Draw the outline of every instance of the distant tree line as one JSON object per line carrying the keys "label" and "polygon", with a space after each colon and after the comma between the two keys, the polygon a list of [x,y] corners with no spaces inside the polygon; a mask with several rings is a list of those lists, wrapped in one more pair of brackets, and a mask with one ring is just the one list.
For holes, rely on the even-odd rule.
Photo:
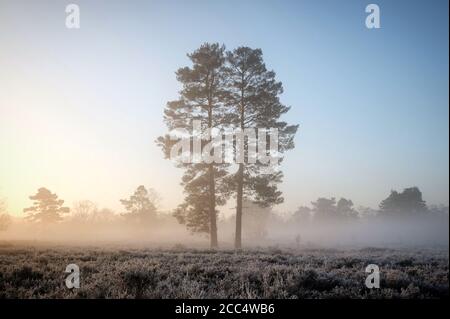
{"label": "distant tree line", "polygon": [[[385,199],[380,202],[378,209],[363,207],[355,208],[351,199],[319,198],[308,206],[300,206],[290,217],[286,219],[272,211],[272,207],[264,207],[250,200],[244,200],[243,205],[243,228],[246,238],[253,241],[265,239],[274,227],[279,229],[285,225],[295,225],[308,227],[311,222],[325,222],[335,224],[373,218],[381,218],[385,221],[411,221],[417,218],[424,220],[434,218],[448,223],[449,211],[448,206],[439,206],[427,205],[423,198],[420,190],[416,187],[410,187],[400,192],[393,190]],[[75,202],[71,210],[65,206],[63,200],[46,188],[40,188],[35,195],[29,197],[33,202],[32,206],[23,210],[26,215],[25,220],[33,224],[42,225],[57,224],[64,220],[76,225],[112,225],[112,223],[123,226],[129,225],[136,229],[147,231],[154,227],[167,222],[166,226],[174,228],[169,215],[160,213],[158,207],[159,197],[153,189],[141,185],[126,199],[119,200],[124,207],[124,212],[116,215],[112,210],[104,208],[100,209],[92,202],[87,200]],[[0,201],[0,231],[5,231],[11,223],[11,218],[6,212],[6,206],[4,201]],[[236,223],[236,214],[217,223],[229,229],[230,223]]]}
{"label": "distant tree line", "polygon": [[337,221],[348,220],[365,217],[372,217],[377,216],[393,218],[409,218],[425,216],[436,216],[448,214],[448,207],[427,206],[422,197],[422,192],[416,187],[405,188],[402,192],[392,190],[388,197],[380,202],[378,209],[373,209],[366,207],[355,208],[353,202],[349,199],[341,198],[337,201],[334,197],[330,198],[319,198],[315,201],[311,203],[311,207],[305,206],[299,207],[292,217],[299,221],[311,218],[315,220],[333,220]]}
{"label": "distant tree line", "polygon": [[[55,224],[63,220],[65,217],[80,223],[89,223],[101,221],[103,222],[116,219],[117,215],[111,210],[106,208],[102,209],[98,209],[94,203],[88,200],[79,201],[74,204],[72,210],[68,207],[64,206],[64,200],[60,199],[57,194],[44,187],[38,189],[36,194],[28,197],[33,201],[33,205],[23,209],[25,216],[25,220],[35,224]],[[156,192],[152,189],[148,189],[141,184],[129,198],[120,200],[126,211],[120,215],[122,220],[131,224],[146,226],[152,223],[157,219],[158,214],[158,204],[159,198]],[[9,225],[11,220],[10,216],[6,213],[3,201],[0,201],[0,230],[6,230]]]}

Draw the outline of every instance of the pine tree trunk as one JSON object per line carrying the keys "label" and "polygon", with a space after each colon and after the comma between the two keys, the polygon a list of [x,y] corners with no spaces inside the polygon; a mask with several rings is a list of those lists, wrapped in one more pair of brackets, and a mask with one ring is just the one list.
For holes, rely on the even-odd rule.
{"label": "pine tree trunk", "polygon": [[[241,249],[242,245],[242,221],[243,199],[243,191],[244,167],[244,163],[240,163],[238,173],[237,180],[237,195],[236,216],[236,220],[235,243],[235,249]],[[243,134],[244,132],[245,115],[244,108],[244,88],[242,85],[241,89],[240,106],[240,127]],[[244,75],[242,74],[241,80],[244,84]],[[245,161],[245,154],[242,159]]]}
{"label": "pine tree trunk", "polygon": [[[209,163],[209,192],[210,190],[209,199],[209,205],[210,227],[210,248],[214,249],[218,247],[217,229],[216,212],[215,182],[214,165],[213,163]],[[209,96],[208,101],[208,128],[211,130],[213,126],[212,117],[213,117],[212,110],[212,100]],[[212,136],[210,136],[209,143],[212,143]]]}
{"label": "pine tree trunk", "polygon": [[209,178],[210,198],[209,196],[210,201],[209,205],[210,225],[210,247],[213,248],[217,248],[218,246],[217,230],[216,217],[215,200],[216,202],[215,195],[215,191],[214,172],[214,168],[213,164],[209,164]]}
{"label": "pine tree trunk", "polygon": [[237,177],[238,179],[237,194],[236,217],[236,221],[235,242],[235,249],[241,249],[242,245],[242,220],[243,198],[243,163],[240,163]]}

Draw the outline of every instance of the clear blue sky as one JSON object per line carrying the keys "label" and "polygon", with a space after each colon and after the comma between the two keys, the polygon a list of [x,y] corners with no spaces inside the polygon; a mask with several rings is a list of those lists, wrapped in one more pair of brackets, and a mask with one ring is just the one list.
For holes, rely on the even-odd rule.
{"label": "clear blue sky", "polygon": [[[177,68],[188,65],[187,54],[206,41],[223,43],[230,49],[243,45],[262,49],[268,67],[275,70],[285,89],[282,101],[293,108],[285,120],[300,124],[295,150],[289,152],[283,165],[285,202],[278,210],[290,211],[321,196],[350,197],[356,204],[375,207],[392,190],[418,185],[429,204],[448,204],[449,182],[448,0],[426,1],[264,1],[258,0],[236,1],[32,1],[0,0],[0,196],[6,197],[11,211],[18,214],[38,187],[45,186],[56,192],[70,204],[75,200],[92,199],[102,206],[120,209],[119,199],[127,196],[140,184],[155,188],[161,194],[163,209],[174,208],[183,198],[179,181],[181,172],[163,159],[160,151],[152,141],[166,131],[161,118],[166,101],[176,98],[179,87],[174,74]],[[81,30],[65,29],[65,4],[77,3],[81,10]],[[365,6],[370,3],[379,4],[381,11],[381,30],[365,28]]]}

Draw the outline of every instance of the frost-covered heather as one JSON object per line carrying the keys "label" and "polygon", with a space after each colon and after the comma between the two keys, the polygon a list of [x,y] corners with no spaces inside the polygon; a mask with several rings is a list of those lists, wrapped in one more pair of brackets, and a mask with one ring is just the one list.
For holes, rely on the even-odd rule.
{"label": "frost-covered heather", "polygon": [[[440,298],[449,296],[448,267],[448,250],[394,250],[371,248],[344,251],[320,249],[289,250],[271,249],[251,250],[238,253],[231,251],[182,250],[181,247],[164,250],[56,247],[52,248],[20,247],[0,247],[0,298]],[[81,272],[81,289],[68,290],[64,283],[66,277],[65,266],[71,263],[79,265]],[[369,290],[365,286],[365,267],[371,263],[379,265],[381,272],[381,288]]]}

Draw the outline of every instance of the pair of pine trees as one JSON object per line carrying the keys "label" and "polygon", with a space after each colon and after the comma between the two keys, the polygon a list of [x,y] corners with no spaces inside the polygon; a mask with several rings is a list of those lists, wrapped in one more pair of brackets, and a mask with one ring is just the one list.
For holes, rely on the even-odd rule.
{"label": "pair of pine trees", "polygon": [[[170,131],[183,130],[192,132],[192,136],[199,133],[192,130],[194,121],[201,124],[201,130],[236,128],[243,131],[248,128],[274,128],[278,130],[278,151],[280,155],[294,147],[293,139],[299,125],[289,125],[279,119],[290,109],[279,101],[279,96],[283,90],[281,82],[276,81],[274,72],[266,69],[260,49],[252,49],[248,47],[240,47],[232,51],[226,51],[223,45],[206,43],[188,56],[192,62],[192,66],[181,68],[176,72],[177,80],[183,85],[177,100],[168,102],[164,112],[164,121]],[[231,165],[226,163],[184,162],[179,159],[184,155],[179,153],[180,158],[174,159],[177,166],[184,169],[181,185],[184,187],[185,201],[173,212],[178,221],[194,232],[204,232],[210,234],[210,244],[212,248],[218,247],[217,232],[217,207],[224,205],[230,197],[236,197],[236,217],[235,248],[240,249],[242,242],[242,222],[243,200],[250,200],[264,207],[275,205],[283,201],[282,195],[277,186],[282,180],[282,171],[261,174],[264,165],[247,160],[238,164],[237,172],[230,173]],[[178,140],[167,134],[158,138],[157,142],[164,151],[166,158],[170,157],[171,149]],[[213,141],[210,133],[208,136],[202,135],[200,144],[202,148]],[[246,140],[245,151],[248,156],[248,140]],[[236,156],[236,142],[233,149]]]}

